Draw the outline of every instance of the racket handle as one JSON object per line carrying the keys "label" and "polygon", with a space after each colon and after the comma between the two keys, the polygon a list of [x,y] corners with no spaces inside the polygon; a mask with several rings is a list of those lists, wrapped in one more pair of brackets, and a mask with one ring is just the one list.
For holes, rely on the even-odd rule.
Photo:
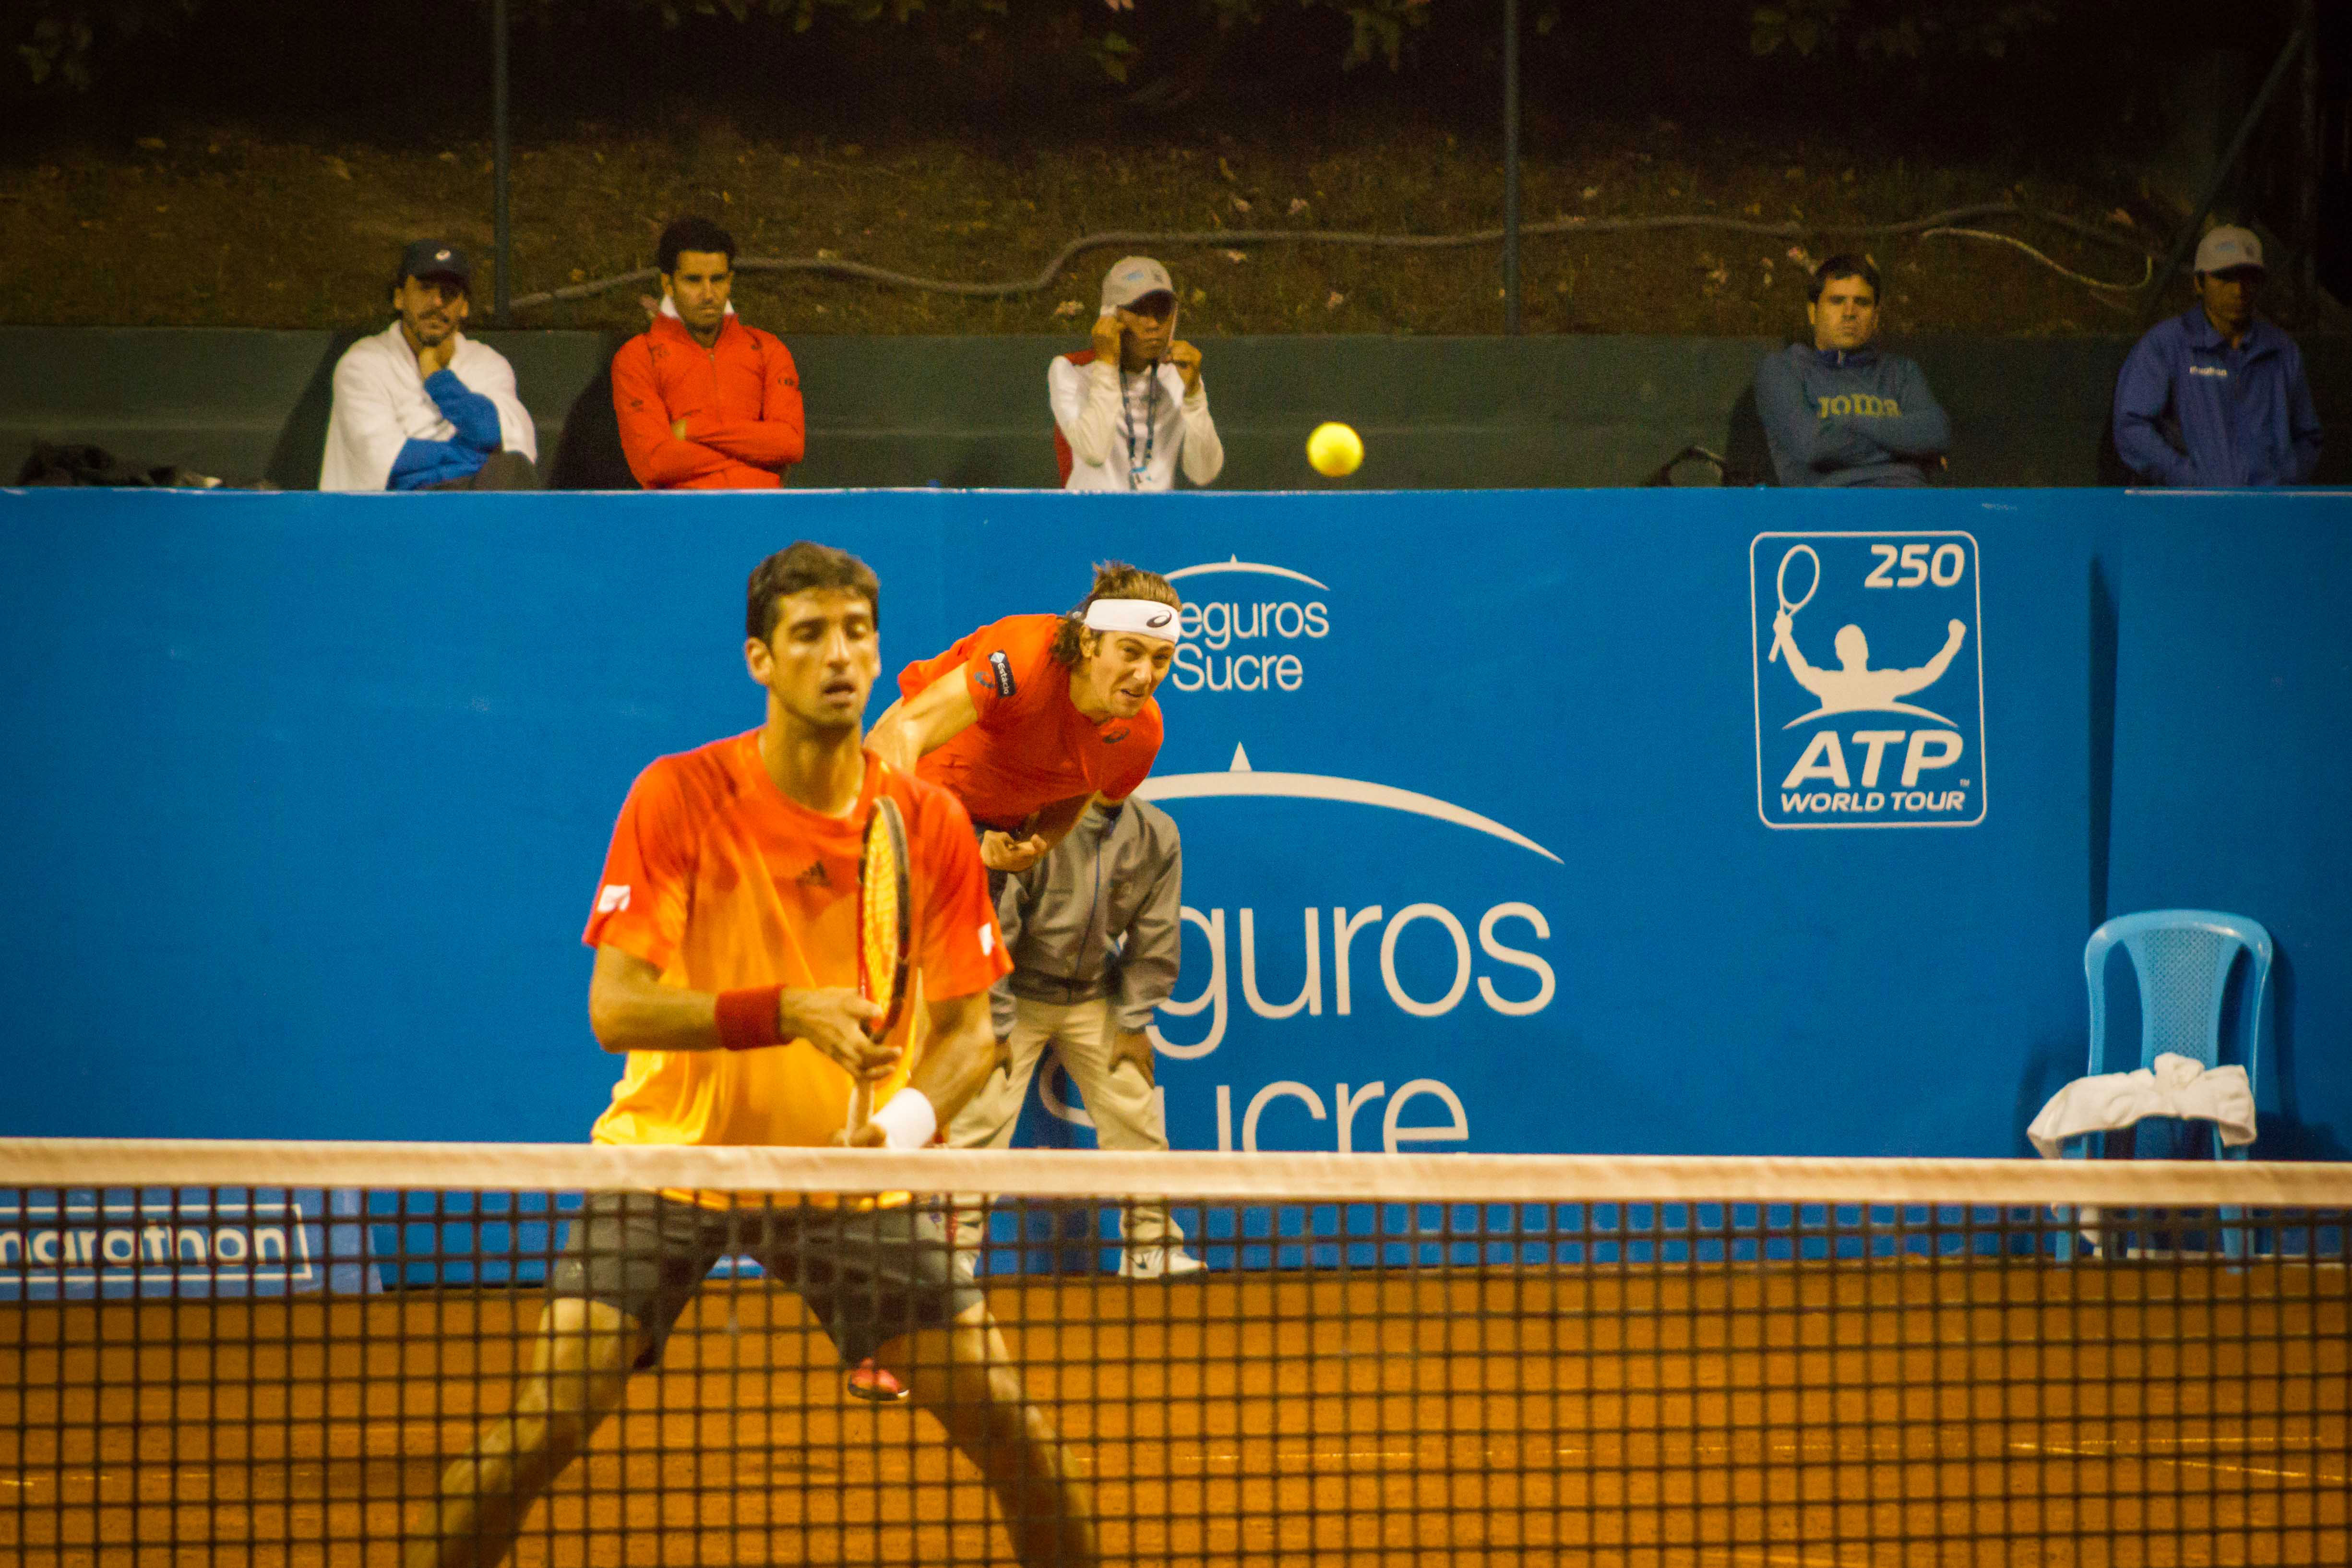
{"label": "racket handle", "polygon": [[852,1138],[864,1130],[870,1121],[873,1108],[873,1091],[870,1083],[861,1080],[854,1085],[849,1106],[846,1131]]}

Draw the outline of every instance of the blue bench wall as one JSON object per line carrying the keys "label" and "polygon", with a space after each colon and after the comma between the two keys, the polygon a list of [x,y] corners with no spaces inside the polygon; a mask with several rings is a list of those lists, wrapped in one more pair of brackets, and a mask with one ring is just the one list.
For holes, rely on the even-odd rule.
{"label": "blue bench wall", "polygon": [[[1161,1059],[1171,1134],[1181,1147],[1254,1146],[1444,1150],[1958,1155],[2021,1153],[2023,1121],[2083,1060],[2082,939],[2105,913],[2171,903],[2237,908],[2269,923],[2283,949],[2263,1154],[2331,1157],[2352,1109],[2345,790],[2352,505],[2339,498],[1944,491],[1902,496],[1604,491],[1088,498],[957,492],[399,498],[78,492],[1,495],[0,645],[11,657],[4,805],[19,862],[0,933],[17,1070],[0,1131],[30,1134],[579,1140],[617,1074],[585,1030],[583,923],[614,809],[645,761],[758,722],[739,637],[743,576],[763,552],[803,535],[855,548],[883,575],[886,674],[996,615],[1066,605],[1101,558],[1204,568],[1236,560],[1294,574],[1192,573],[1188,598],[1253,608],[1276,633],[1221,650],[1297,658],[1270,690],[1167,690],[1162,778],[1252,769],[1403,790],[1510,829],[1558,860],[1451,819],[1340,800],[1214,794],[1169,801],[1188,842],[1185,1000],[1202,994],[1221,925],[1225,1026],[1213,1051]],[[1772,589],[1749,578],[1758,534],[1964,532],[1979,553],[1986,814],[1974,827],[1777,832],[1759,819],[1757,752]],[[1265,1017],[1244,997],[1239,925],[1250,910],[1262,1003],[1301,994],[1304,910],[1318,911],[1318,1012]],[[1396,932],[1390,987],[1378,939],[1411,905],[1436,905],[1462,925],[1472,959],[1456,1005],[1425,1017],[1458,969],[1444,923],[1419,917]],[[1538,979],[1479,942],[1481,916],[1505,904],[1540,910],[1549,935],[1507,914],[1492,934],[1552,973],[1549,1004],[1521,1016]],[[1353,940],[1349,1013],[1339,1014],[1330,910],[1384,910]],[[1215,1014],[1161,1020],[1179,1050],[1199,1046]],[[1798,617],[1817,661],[1834,627]],[[1317,603],[1326,636],[1281,608]]]}

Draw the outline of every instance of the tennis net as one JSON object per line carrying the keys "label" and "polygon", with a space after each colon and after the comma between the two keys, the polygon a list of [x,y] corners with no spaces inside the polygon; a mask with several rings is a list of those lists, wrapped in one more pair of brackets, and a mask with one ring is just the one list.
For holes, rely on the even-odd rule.
{"label": "tennis net", "polygon": [[[2352,1167],[2280,1164],[951,1152],[0,1141],[0,1560],[31,1564],[394,1564],[510,1560],[530,1564],[778,1563],[1621,1564],[2318,1564],[2351,1562],[2352,1303],[2345,1257]],[[848,1364],[875,1351],[883,1379],[902,1373],[917,1397],[894,1405],[852,1395]],[[1164,1212],[1185,1235],[1181,1255],[1118,1244]]]}

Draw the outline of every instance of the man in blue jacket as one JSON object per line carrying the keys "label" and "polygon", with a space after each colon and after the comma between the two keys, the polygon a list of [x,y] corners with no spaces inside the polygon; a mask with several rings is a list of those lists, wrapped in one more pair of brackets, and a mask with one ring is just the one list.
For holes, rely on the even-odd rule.
{"label": "man in blue jacket", "polygon": [[1874,347],[1879,326],[1881,292],[1879,272],[1867,258],[1843,253],[1824,260],[1810,283],[1808,311],[1813,345],[1795,344],[1759,363],[1754,379],[1757,402],[1779,482],[1784,486],[1921,486],[1930,468],[1940,467],[1950,444],[1950,425],[1915,361]]}
{"label": "man in blue jacket", "polygon": [[2119,375],[2112,415],[2115,445],[2125,464],[2147,483],[2174,487],[2226,488],[2295,485],[2308,481],[2320,456],[2322,433],[2298,348],[2282,330],[2254,314],[2254,304],[2264,272],[2260,239],[2245,228],[2223,226],[2206,233],[2197,250],[2193,280],[2199,305],[2152,328],[2135,347]]}

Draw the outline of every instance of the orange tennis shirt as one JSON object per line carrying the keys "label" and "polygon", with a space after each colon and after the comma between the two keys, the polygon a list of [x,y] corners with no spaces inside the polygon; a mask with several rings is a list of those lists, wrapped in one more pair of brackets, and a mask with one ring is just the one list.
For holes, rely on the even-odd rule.
{"label": "orange tennis shirt", "polygon": [[[584,942],[618,948],[656,967],[662,984],[706,993],[777,984],[801,989],[856,985],[856,889],[863,827],[877,793],[896,801],[907,825],[911,901],[910,959],[924,1001],[979,994],[1009,970],[967,813],[949,793],[890,769],[869,752],[858,807],[846,818],[824,816],[785,796],[766,772],[755,731],[656,761],[636,779],[620,812]],[[845,1126],[853,1082],[846,1071],[803,1039],[747,1051],[635,1051],[592,1135],[603,1143],[820,1146]],[[918,1058],[915,1006],[908,1006],[893,1035],[905,1050],[891,1077],[874,1089],[877,1107],[907,1081]]]}
{"label": "orange tennis shirt", "polygon": [[909,700],[949,673],[961,670],[979,721],[919,760],[919,774],[955,794],[975,822],[1010,830],[1045,805],[1092,792],[1113,803],[1123,800],[1148,777],[1163,739],[1160,710],[1150,700],[1135,718],[1092,721],[1080,713],[1069,697],[1069,668],[1053,661],[1050,651],[1062,618],[1049,614],[1010,616],[970,634],[933,658],[910,663],[898,678],[902,699]]}

